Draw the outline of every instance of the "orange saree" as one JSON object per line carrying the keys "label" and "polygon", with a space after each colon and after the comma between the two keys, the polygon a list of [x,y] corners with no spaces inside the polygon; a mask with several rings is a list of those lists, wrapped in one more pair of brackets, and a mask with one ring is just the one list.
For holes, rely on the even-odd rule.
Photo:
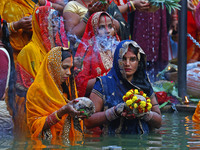
{"label": "orange saree", "polygon": [[[8,22],[9,23],[17,21],[26,16],[31,16],[34,11],[35,6],[36,8],[36,4],[31,0],[1,0],[0,5],[3,5],[0,7],[4,7],[0,10],[2,14],[2,18]],[[25,32],[21,29],[16,32],[11,32],[10,37],[10,41],[11,45],[14,50],[14,59],[16,62],[17,56],[20,51],[30,40],[32,35],[32,31],[28,32]]]}
{"label": "orange saree", "polygon": [[51,114],[61,108],[62,106],[67,104],[69,100],[71,100],[77,96],[75,84],[74,80],[68,80],[67,84],[71,93],[71,96],[67,98],[63,92],[61,85],[61,47],[55,47],[47,54],[32,85],[30,87],[27,93],[27,101],[26,105],[27,109],[27,121],[30,132],[32,138],[39,137],[43,136],[48,133],[53,139],[57,139],[61,137],[68,138],[71,142],[72,146],[76,140],[81,140],[82,134],[76,127],[78,127],[77,122],[79,122],[82,129],[82,122],[76,121],[75,122],[76,118],[72,118],[67,114],[62,117],[60,121],[51,127],[49,131],[42,131],[47,116]]}

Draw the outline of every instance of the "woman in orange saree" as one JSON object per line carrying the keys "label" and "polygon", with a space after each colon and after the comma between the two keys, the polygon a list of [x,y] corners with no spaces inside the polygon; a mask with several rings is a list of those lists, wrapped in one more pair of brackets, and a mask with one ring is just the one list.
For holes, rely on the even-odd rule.
{"label": "woman in orange saree", "polygon": [[47,54],[32,85],[30,87],[27,93],[27,101],[26,105],[27,109],[27,121],[30,132],[32,138],[42,137],[46,139],[51,138],[53,140],[61,138],[69,139],[72,143],[71,142],[72,146],[76,140],[81,140],[83,127],[82,122],[74,115],[80,115],[81,111],[77,111],[73,108],[72,104],[76,103],[76,100],[72,100],[77,97],[76,89],[74,80],[72,78],[71,71],[72,65],[73,67],[72,60],[73,62],[72,55],[67,48],[67,50],[61,47],[55,47]]}
{"label": "woman in orange saree", "polygon": [[[14,60],[16,63],[17,56],[20,51],[31,39],[32,33],[31,26],[31,17],[30,17],[34,11],[34,9],[36,6],[36,4],[31,0],[1,0],[0,3],[0,12],[3,18],[7,21],[9,30],[10,32],[10,42],[12,47],[14,51]],[[20,20],[21,20],[21,22],[17,22]]]}
{"label": "woman in orange saree", "polygon": [[[16,94],[16,112],[14,117],[15,131],[17,135],[26,134],[27,134],[28,129],[26,123],[26,110],[25,105],[26,99],[26,93],[28,89],[33,82],[42,62],[45,56],[51,49],[57,45],[64,46],[67,44],[67,40],[65,37],[61,39],[58,33],[59,25],[61,29],[62,25],[64,30],[63,22],[60,20],[62,19],[59,15],[57,11],[51,7],[45,6],[41,6],[36,9],[33,15],[32,19],[33,29],[33,33],[31,41],[24,47],[18,55],[17,60],[16,69],[17,73]],[[64,40],[65,42],[62,41]]]}

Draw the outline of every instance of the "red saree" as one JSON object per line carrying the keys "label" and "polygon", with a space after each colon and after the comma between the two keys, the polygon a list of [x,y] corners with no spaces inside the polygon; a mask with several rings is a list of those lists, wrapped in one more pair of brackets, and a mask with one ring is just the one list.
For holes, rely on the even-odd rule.
{"label": "red saree", "polygon": [[[113,58],[112,54],[115,48],[113,44],[112,49],[108,50],[103,49],[99,47],[100,42],[97,42],[99,19],[103,13],[107,15],[110,19],[111,18],[107,13],[103,12],[97,12],[90,17],[87,23],[85,32],[82,38],[82,40],[78,47],[78,48],[74,58],[79,57],[82,59],[82,70],[75,78],[77,86],[79,98],[81,96],[85,96],[86,88],[89,80],[97,77],[100,76],[106,75],[108,73],[112,66]],[[118,42],[119,40],[118,35],[115,35],[115,36]]]}

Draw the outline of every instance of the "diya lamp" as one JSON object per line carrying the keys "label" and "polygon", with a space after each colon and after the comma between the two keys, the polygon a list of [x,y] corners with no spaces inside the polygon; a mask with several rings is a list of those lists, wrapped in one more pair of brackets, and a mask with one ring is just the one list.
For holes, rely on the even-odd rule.
{"label": "diya lamp", "polygon": [[189,103],[189,101],[186,95],[185,98],[184,104],[188,105]]}

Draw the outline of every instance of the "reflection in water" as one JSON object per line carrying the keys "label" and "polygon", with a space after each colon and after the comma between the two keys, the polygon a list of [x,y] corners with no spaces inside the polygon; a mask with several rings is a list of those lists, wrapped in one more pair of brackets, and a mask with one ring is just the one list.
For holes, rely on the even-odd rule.
{"label": "reflection in water", "polygon": [[123,135],[101,136],[85,137],[84,142],[80,142],[75,146],[70,146],[63,144],[66,142],[63,140],[54,144],[50,141],[46,140],[41,141],[39,140],[32,140],[28,139],[24,140],[15,139],[9,138],[11,139],[0,139],[0,149],[40,149],[44,148],[53,149],[70,149],[93,150],[101,150],[102,147],[114,145],[119,146],[123,149],[130,150],[128,149],[134,150],[143,149],[148,150],[155,149],[153,150],[168,149],[166,150],[177,149],[183,150],[186,149],[200,149],[200,124],[194,124],[192,121],[192,114],[175,112],[173,113],[162,113],[163,123],[162,127],[158,130],[147,135]]}

